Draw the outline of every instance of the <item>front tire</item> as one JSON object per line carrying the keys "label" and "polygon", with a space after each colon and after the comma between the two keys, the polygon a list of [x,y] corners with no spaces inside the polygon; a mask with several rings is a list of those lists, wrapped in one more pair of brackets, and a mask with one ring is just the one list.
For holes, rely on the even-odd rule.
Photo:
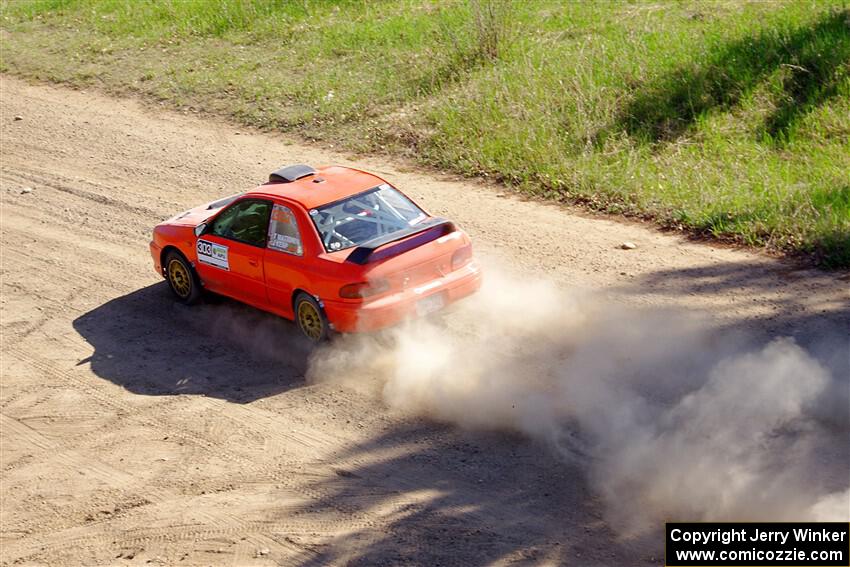
{"label": "front tire", "polygon": [[199,280],[193,268],[182,254],[172,249],[166,256],[165,263],[165,274],[171,290],[179,302],[189,305],[197,303],[201,295],[201,288]]}
{"label": "front tire", "polygon": [[325,315],[323,310],[314,297],[302,292],[295,297],[294,306],[295,322],[302,334],[309,340],[314,343],[319,343],[329,339],[329,323]]}

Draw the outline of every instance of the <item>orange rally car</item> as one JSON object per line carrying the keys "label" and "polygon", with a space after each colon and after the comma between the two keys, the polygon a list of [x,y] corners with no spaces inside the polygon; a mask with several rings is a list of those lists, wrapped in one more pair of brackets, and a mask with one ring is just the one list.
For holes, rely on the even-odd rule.
{"label": "orange rally car", "polygon": [[380,177],[355,169],[336,166],[314,169],[305,165],[292,165],[271,173],[269,182],[254,189],[191,209],[155,226],[150,248],[156,271],[165,277],[177,299],[188,304],[198,301],[204,288],[295,321],[304,336],[316,342],[325,339],[330,333],[371,331],[391,326],[407,318],[431,313],[479,289],[482,273],[473,258],[470,237],[448,220],[431,216]]}

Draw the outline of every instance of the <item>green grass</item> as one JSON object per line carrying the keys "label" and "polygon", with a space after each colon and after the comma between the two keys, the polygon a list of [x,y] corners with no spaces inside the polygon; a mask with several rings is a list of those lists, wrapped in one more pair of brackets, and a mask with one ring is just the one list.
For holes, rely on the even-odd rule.
{"label": "green grass", "polygon": [[0,0],[0,71],[155,99],[177,106],[222,114],[254,126],[288,131],[356,151],[402,153],[439,168],[500,180],[527,192],[604,211],[640,216],[670,227],[805,256],[825,267],[850,267],[850,7],[846,0],[782,2],[706,1],[660,2],[462,1],[387,0],[383,1],[179,0]]}

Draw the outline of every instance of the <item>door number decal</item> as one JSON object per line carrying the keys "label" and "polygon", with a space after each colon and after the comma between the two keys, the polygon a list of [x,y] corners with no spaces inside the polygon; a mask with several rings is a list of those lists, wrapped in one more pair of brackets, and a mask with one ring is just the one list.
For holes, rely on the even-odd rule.
{"label": "door number decal", "polygon": [[226,246],[203,240],[198,240],[196,245],[198,258],[199,262],[211,265],[222,269],[229,270],[228,251],[228,247]]}

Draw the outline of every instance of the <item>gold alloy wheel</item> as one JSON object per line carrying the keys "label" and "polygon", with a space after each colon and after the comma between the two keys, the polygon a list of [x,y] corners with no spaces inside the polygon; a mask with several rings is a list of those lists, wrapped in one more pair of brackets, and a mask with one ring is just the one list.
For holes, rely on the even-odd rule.
{"label": "gold alloy wheel", "polygon": [[323,328],[323,322],[320,314],[313,304],[306,300],[304,300],[299,303],[297,311],[298,321],[301,328],[305,335],[313,341],[317,341],[322,336]]}
{"label": "gold alloy wheel", "polygon": [[186,298],[190,295],[192,288],[192,284],[191,277],[187,269],[183,263],[176,259],[172,259],[169,263],[167,269],[169,280],[178,296],[182,298]]}

